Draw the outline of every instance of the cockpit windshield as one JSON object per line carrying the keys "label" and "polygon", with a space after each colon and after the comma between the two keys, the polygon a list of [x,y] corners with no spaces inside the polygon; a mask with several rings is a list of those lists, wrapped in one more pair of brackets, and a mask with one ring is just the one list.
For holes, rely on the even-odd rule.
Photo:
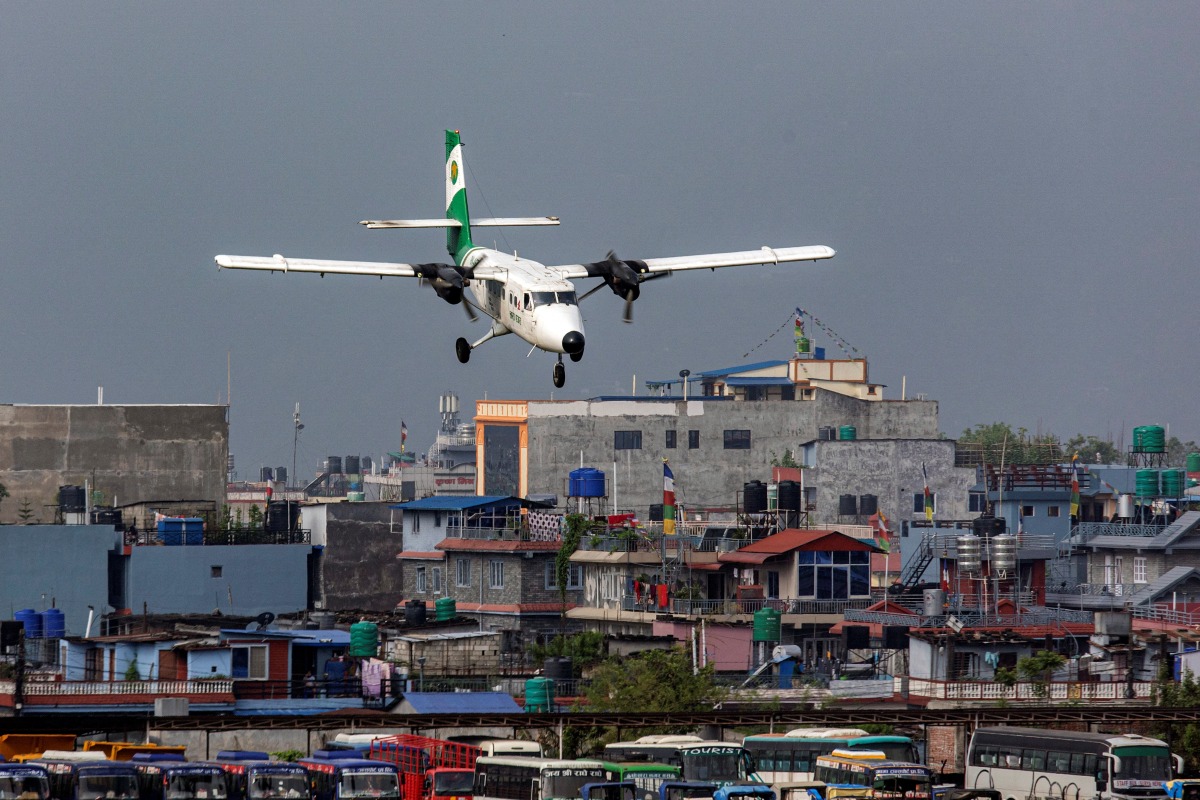
{"label": "cockpit windshield", "polygon": [[556,304],[577,305],[577,299],[575,291],[538,291],[532,293],[533,303],[534,307]]}

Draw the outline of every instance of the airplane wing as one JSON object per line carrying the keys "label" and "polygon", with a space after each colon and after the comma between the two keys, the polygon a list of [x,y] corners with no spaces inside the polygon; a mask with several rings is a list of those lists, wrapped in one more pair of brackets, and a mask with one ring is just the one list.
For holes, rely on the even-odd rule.
{"label": "airplane wing", "polygon": [[[816,260],[832,258],[836,253],[832,248],[825,246],[806,246],[804,247],[778,248],[763,247],[759,250],[623,261],[635,274],[668,273],[677,271]],[[585,264],[557,265],[548,268],[559,273],[565,279],[610,276],[614,256],[610,260]]]}
{"label": "airplane wing", "polygon": [[[411,220],[362,220],[360,224],[372,229],[407,228],[440,228],[461,227],[461,222],[453,219],[413,219]],[[537,217],[491,218],[474,219],[470,221],[471,227],[549,226],[556,226],[560,224],[559,218],[554,216]]]}
{"label": "airplane wing", "polygon": [[215,259],[218,268],[235,269],[263,270],[274,272],[301,272],[325,274],[345,274],[379,276],[416,277],[420,275],[416,265],[398,263],[301,259],[286,258],[277,254],[272,257],[260,257],[229,255],[218,255]]}

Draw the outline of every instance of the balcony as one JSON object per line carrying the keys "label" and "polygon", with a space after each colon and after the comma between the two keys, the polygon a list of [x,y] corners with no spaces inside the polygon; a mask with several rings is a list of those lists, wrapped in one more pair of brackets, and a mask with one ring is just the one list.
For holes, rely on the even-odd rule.
{"label": "balcony", "polygon": [[703,599],[669,598],[667,607],[661,607],[645,594],[640,599],[633,595],[625,595],[622,599],[622,610],[627,611],[695,616],[738,615],[751,615],[764,608],[772,608],[784,614],[799,615],[841,615],[849,609],[864,609],[877,602],[877,598],[861,598],[842,600],[784,599],[780,598],[725,600]]}

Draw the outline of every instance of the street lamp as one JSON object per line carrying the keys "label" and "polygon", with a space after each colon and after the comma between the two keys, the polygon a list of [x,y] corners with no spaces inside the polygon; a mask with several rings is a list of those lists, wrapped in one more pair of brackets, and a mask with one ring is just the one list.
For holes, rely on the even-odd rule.
{"label": "street lamp", "polygon": [[684,369],[678,373],[681,379],[683,400],[687,402],[687,379],[690,374],[690,370]]}
{"label": "street lamp", "polygon": [[[300,403],[296,402],[293,418],[294,430],[293,455],[293,464],[291,476],[292,481],[296,480],[298,437],[300,431],[305,427],[300,421]],[[287,495],[288,530],[290,535],[293,526],[292,507],[292,497],[285,482],[283,489]]]}
{"label": "street lamp", "polygon": [[416,660],[418,665],[419,685],[418,692],[423,692],[424,688],[424,666],[427,658],[423,656],[419,656]]}

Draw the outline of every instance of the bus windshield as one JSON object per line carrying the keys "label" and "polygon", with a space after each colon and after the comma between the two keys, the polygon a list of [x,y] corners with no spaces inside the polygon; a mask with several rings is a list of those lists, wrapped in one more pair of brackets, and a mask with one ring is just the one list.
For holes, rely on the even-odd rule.
{"label": "bus windshield", "polygon": [[683,773],[687,780],[722,783],[736,783],[745,782],[747,778],[742,747],[712,746],[703,747],[688,748],[681,751],[681,758],[683,766]]}
{"label": "bus windshield", "polygon": [[605,777],[603,768],[595,768],[553,768],[543,769],[541,773],[542,781],[542,795],[543,800],[570,798],[582,798],[582,788],[583,784],[605,782]]}
{"label": "bus windshield", "polygon": [[1114,776],[1114,788],[1120,787],[1124,788],[1133,785],[1148,785],[1143,782],[1161,783],[1171,779],[1172,760],[1166,747],[1155,747],[1139,746],[1137,747],[1114,747],[1114,753],[1120,760],[1120,772]]}
{"label": "bus windshield", "polygon": [[223,800],[227,797],[227,793],[224,775],[219,773],[204,773],[202,774],[174,774],[169,777],[165,787],[165,800]]}
{"label": "bus windshield", "polygon": [[397,776],[390,772],[353,772],[343,774],[340,783],[340,797],[349,800],[356,798],[399,798],[400,794]]}
{"label": "bus windshield", "polygon": [[439,795],[450,794],[472,794],[474,774],[471,770],[455,770],[435,773],[433,789],[434,793]]}
{"label": "bus windshield", "polygon": [[875,779],[873,786],[873,797],[879,800],[927,800],[931,797],[931,783],[928,778],[914,775],[908,776],[880,776]]}
{"label": "bus windshield", "polygon": [[80,774],[78,781],[78,788],[77,795],[80,800],[137,800],[139,795],[135,776],[129,775],[106,775]]}
{"label": "bus windshield", "polygon": [[35,777],[31,776],[21,777],[10,775],[0,775],[0,797],[4,800],[46,800],[49,794],[47,780],[42,777]]}
{"label": "bus windshield", "polygon": [[300,798],[308,795],[308,783],[305,774],[287,774],[279,775],[257,774],[252,779],[248,788],[248,796],[255,800],[263,800],[269,798]]}

